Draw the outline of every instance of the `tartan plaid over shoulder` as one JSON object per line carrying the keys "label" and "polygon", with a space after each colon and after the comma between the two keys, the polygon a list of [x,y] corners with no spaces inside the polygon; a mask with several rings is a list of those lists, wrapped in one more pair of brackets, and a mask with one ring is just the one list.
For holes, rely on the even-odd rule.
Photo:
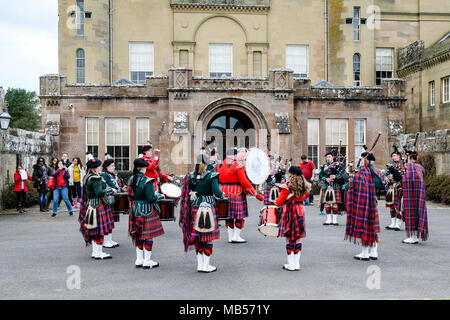
{"label": "tartan plaid over shoulder", "polygon": [[403,189],[403,202],[404,208],[405,228],[407,233],[407,237],[411,237],[413,234],[425,241],[427,240],[429,235],[428,230],[427,215],[426,198],[424,178],[425,169],[420,164],[414,163],[409,163],[407,166],[406,172],[403,177],[402,183]]}
{"label": "tartan plaid over shoulder", "polygon": [[347,198],[347,220],[345,236],[345,240],[349,240],[355,243],[360,243],[364,246],[373,246],[378,240],[378,234],[380,230],[376,195],[375,184],[370,169],[365,167],[361,167],[350,183]]}

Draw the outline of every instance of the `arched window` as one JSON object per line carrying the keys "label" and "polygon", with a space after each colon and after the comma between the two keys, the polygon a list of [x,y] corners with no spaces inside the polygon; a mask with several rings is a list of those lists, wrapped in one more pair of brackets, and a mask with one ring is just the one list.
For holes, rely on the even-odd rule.
{"label": "arched window", "polygon": [[361,86],[361,80],[360,61],[360,56],[357,52],[353,57],[353,86]]}
{"label": "arched window", "polygon": [[76,52],[76,83],[85,83],[85,53],[83,49],[78,49]]}

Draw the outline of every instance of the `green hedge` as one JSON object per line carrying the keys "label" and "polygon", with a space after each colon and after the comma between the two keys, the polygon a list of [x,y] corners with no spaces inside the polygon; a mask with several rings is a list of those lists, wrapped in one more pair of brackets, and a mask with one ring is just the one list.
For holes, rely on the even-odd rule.
{"label": "green hedge", "polygon": [[438,202],[442,202],[446,204],[450,204],[450,175],[441,175],[439,176],[430,176],[425,178],[425,186],[426,190],[427,200],[430,200]]}
{"label": "green hedge", "polygon": [[[17,199],[16,194],[13,190],[15,185],[9,184],[4,187],[2,191],[2,202],[3,208],[8,209],[12,209],[17,207]],[[28,193],[27,191],[26,198],[25,207],[27,208],[38,204],[38,199],[39,195],[36,188],[33,187],[33,182],[28,181],[26,182],[28,189]]]}

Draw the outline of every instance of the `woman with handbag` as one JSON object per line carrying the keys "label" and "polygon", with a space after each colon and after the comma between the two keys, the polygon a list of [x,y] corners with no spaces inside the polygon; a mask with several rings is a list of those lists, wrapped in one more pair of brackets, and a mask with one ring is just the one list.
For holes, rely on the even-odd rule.
{"label": "woman with handbag", "polygon": [[16,169],[16,171],[14,174],[14,182],[15,180],[14,192],[16,192],[17,198],[17,210],[19,213],[23,213],[27,211],[25,210],[24,205],[25,207],[26,194],[28,190],[26,183],[27,180],[33,181],[32,177],[19,165]]}
{"label": "woman with handbag", "polygon": [[57,164],[58,160],[57,158],[53,157],[50,162],[48,166],[49,171],[49,175],[47,183],[47,188],[49,191],[49,193],[47,199],[47,203],[46,208],[48,209],[50,205],[50,203],[53,199],[53,191],[55,188],[55,181],[53,176],[51,175],[56,168],[57,168]]}
{"label": "woman with handbag", "polygon": [[[126,186],[122,186],[122,183],[115,173],[115,163],[113,158],[109,158],[104,161],[102,166],[104,171],[100,174],[103,179],[110,188],[114,189],[117,193],[121,192],[125,192],[128,188]],[[120,246],[119,243],[112,240],[112,233],[105,236],[103,246],[106,248],[114,248]],[[114,223],[119,222],[120,220],[120,215],[118,212],[117,214],[113,212],[113,219]],[[112,199],[110,206],[112,211],[113,207],[112,206],[114,202],[114,196]]]}
{"label": "woman with handbag", "polygon": [[40,208],[40,212],[48,212],[47,199],[48,188],[47,185],[49,178],[50,170],[47,166],[43,157],[39,157],[36,164],[33,167],[33,173],[32,177],[34,182],[34,186],[37,190],[39,194],[38,200]]}
{"label": "woman with handbag", "polygon": [[82,186],[82,182],[85,175],[85,171],[79,157],[72,158],[72,162],[68,169],[70,174],[69,184],[72,194],[74,208],[78,208],[81,201],[82,193],[81,195]]}
{"label": "woman with handbag", "polygon": [[204,273],[215,272],[217,268],[209,264],[213,249],[212,241],[220,238],[220,235],[217,216],[216,199],[224,199],[224,194],[220,189],[218,181],[219,173],[207,171],[207,167],[209,162],[203,154],[197,157],[196,165],[194,172],[189,173],[185,176],[181,199],[180,210],[180,224],[183,234],[184,249],[186,253],[190,245],[195,245],[197,261],[197,271]]}
{"label": "woman with handbag", "polygon": [[112,255],[105,253],[102,249],[105,236],[111,233],[114,227],[112,211],[110,206],[106,204],[104,198],[115,194],[115,190],[108,187],[100,175],[101,169],[101,161],[98,159],[92,159],[87,162],[88,171],[83,182],[83,197],[80,209],[79,216],[80,230],[87,245],[92,244],[92,251],[91,258],[99,260],[110,259]]}
{"label": "woman with handbag", "polygon": [[73,209],[68,197],[68,187],[69,183],[68,181],[70,178],[70,174],[68,170],[64,164],[62,160],[57,160],[57,169],[53,170],[52,175],[55,180],[55,188],[53,191],[53,213],[51,217],[55,217],[57,215],[58,207],[58,203],[60,196],[61,196],[67,207],[70,216],[73,216]]}
{"label": "woman with handbag", "polygon": [[290,166],[288,173],[288,184],[281,186],[281,191],[279,196],[275,202],[277,206],[282,207],[279,222],[279,232],[278,237],[286,237],[286,245],[287,259],[288,263],[283,265],[283,269],[290,271],[300,271],[300,259],[302,247],[301,239],[306,237],[305,226],[305,215],[304,202],[309,196],[311,189],[311,184],[307,182],[300,167],[296,166]]}
{"label": "woman with handbag", "polygon": [[153,244],[153,238],[163,235],[164,232],[159,215],[160,213],[160,208],[157,202],[161,200],[164,196],[155,192],[154,185],[155,179],[145,176],[146,169],[150,164],[143,159],[138,158],[134,160],[134,164],[133,175],[130,179],[128,185],[128,196],[130,204],[129,223],[129,233],[136,248],[136,252],[137,258],[135,262],[136,268],[141,268],[146,269],[155,268],[159,266],[158,262],[151,260]]}

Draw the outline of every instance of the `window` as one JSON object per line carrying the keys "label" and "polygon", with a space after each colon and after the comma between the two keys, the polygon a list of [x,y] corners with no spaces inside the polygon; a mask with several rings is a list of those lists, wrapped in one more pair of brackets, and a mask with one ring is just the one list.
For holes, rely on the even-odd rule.
{"label": "window", "polygon": [[337,150],[341,141],[341,155],[347,159],[348,131],[348,119],[326,119],[326,152],[335,150],[335,155],[337,155]]}
{"label": "window", "polygon": [[393,70],[394,66],[393,55],[393,49],[387,48],[377,48],[376,51],[376,85],[381,85],[381,79],[388,79],[393,78]]}
{"label": "window", "polygon": [[358,7],[354,7],[353,14],[353,25],[354,37],[354,41],[360,41],[360,8]]}
{"label": "window", "polygon": [[154,50],[153,43],[143,42],[130,42],[129,46],[130,66],[130,77],[131,81],[137,84],[145,84],[147,76],[153,76],[154,56]]}
{"label": "window", "polygon": [[449,77],[443,78],[442,81],[442,103],[449,103],[450,101],[450,93],[449,89],[450,79],[450,75]]}
{"label": "window", "polygon": [[110,154],[115,160],[117,170],[130,170],[129,162],[130,154],[129,156],[130,146],[130,123],[129,119],[119,118],[106,118],[105,121],[106,145],[106,152]]}
{"label": "window", "polygon": [[308,159],[310,159],[314,164],[317,169],[319,166],[319,140],[320,124],[320,120],[318,119],[308,119],[308,125],[307,123],[308,131],[308,137],[307,135],[308,143]]}
{"label": "window", "polygon": [[179,66],[185,68],[189,67],[189,54],[188,50],[180,50],[179,62]]}
{"label": "window", "polygon": [[96,158],[98,158],[99,132],[99,119],[97,118],[86,118],[86,151],[92,153],[92,155]]}
{"label": "window", "polygon": [[147,118],[139,118],[137,119],[136,120],[136,135],[137,153],[138,155],[141,148],[145,146],[149,140],[149,119]]}
{"label": "window", "polygon": [[294,71],[293,76],[296,78],[302,78],[308,77],[308,46],[304,45],[286,45],[286,68],[292,69]]}
{"label": "window", "polygon": [[435,106],[435,81],[430,81],[429,84],[429,106]]}
{"label": "window", "polygon": [[80,0],[77,1],[76,21],[77,35],[84,35],[84,20],[85,16],[84,9],[84,1]]}
{"label": "window", "polygon": [[232,51],[232,44],[209,44],[209,71],[210,77],[231,77],[232,75],[233,64]]}
{"label": "window", "polygon": [[261,77],[262,75],[262,52],[258,51],[254,51],[256,52],[253,52],[253,77]]}
{"label": "window", "polygon": [[85,83],[85,53],[83,49],[78,49],[76,52],[76,83]]}
{"label": "window", "polygon": [[363,151],[364,151],[363,146],[365,145],[366,141],[366,131],[365,133],[366,120],[362,119],[356,119],[354,122],[354,135],[355,151],[354,160],[355,158],[355,163],[357,163],[360,156]]}
{"label": "window", "polygon": [[360,55],[358,54],[354,54],[353,59],[353,86],[361,86],[360,73]]}

